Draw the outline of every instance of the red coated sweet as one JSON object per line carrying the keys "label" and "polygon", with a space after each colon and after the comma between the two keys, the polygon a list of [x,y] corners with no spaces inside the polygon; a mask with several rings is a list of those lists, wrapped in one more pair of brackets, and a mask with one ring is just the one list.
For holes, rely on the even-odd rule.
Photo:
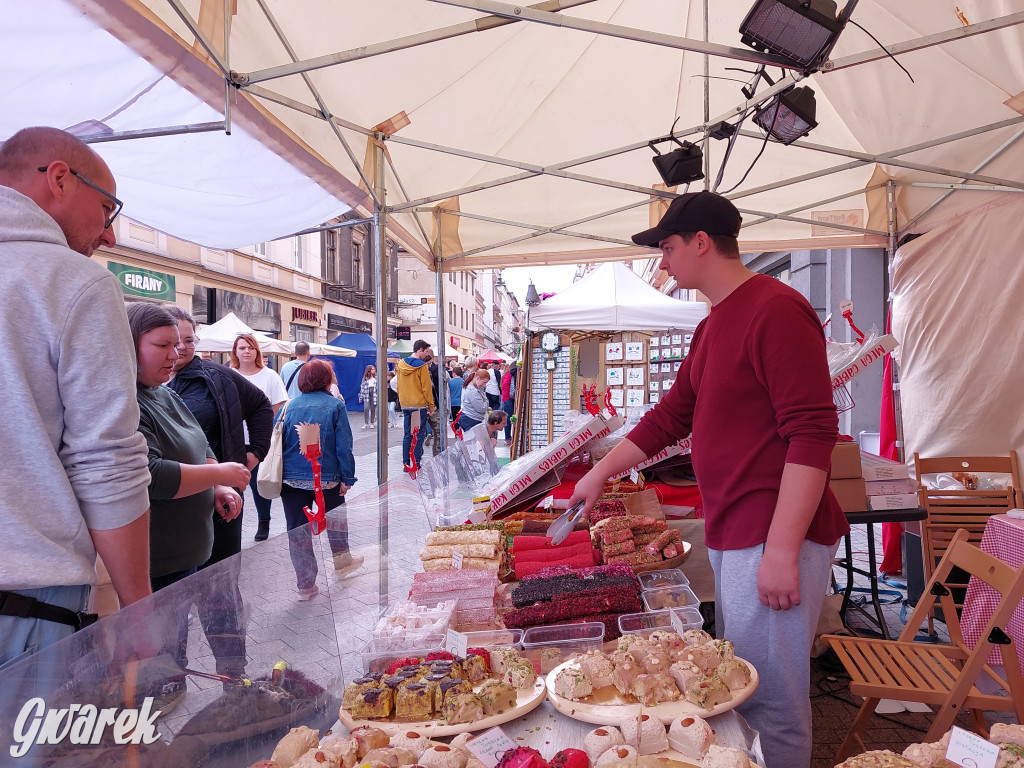
{"label": "red coated sweet", "polygon": [[578,749],[569,748],[560,751],[553,757],[550,763],[553,768],[589,768],[589,759],[587,753]]}
{"label": "red coated sweet", "polygon": [[523,746],[508,750],[503,754],[496,767],[497,768],[549,768],[549,764],[546,762],[538,751],[532,748]]}
{"label": "red coated sweet", "polygon": [[490,672],[490,655],[489,651],[481,647],[467,648],[467,654],[470,654],[480,656],[484,661],[488,672]]}
{"label": "red coated sweet", "polygon": [[404,666],[416,665],[420,663],[420,657],[411,657],[411,656],[397,660],[387,667],[386,671],[388,675],[392,675]]}
{"label": "red coated sweet", "polygon": [[455,656],[451,653],[446,651],[434,651],[426,656],[425,661],[429,662],[439,660],[454,660]]}

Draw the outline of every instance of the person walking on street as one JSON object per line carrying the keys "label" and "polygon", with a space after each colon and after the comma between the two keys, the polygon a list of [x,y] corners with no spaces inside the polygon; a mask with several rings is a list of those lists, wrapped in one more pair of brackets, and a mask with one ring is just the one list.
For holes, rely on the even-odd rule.
{"label": "person walking on street", "polygon": [[461,366],[455,365],[452,370],[452,374],[448,381],[449,397],[449,401],[451,413],[451,421],[454,422],[457,418],[461,408],[462,395],[465,384],[463,378],[463,370]]}
{"label": "person walking on street", "polygon": [[347,516],[344,507],[346,493],[356,483],[352,433],[344,401],[331,395],[329,389],[334,377],[333,367],[324,360],[312,360],[299,373],[300,396],[291,401],[283,414],[283,479],[281,497],[288,528],[290,558],[296,575],[299,601],[310,601],[319,591],[316,582],[318,567],[312,544],[312,533],[303,509],[315,507],[314,479],[312,465],[302,452],[296,425],[305,424],[318,425],[321,454],[321,486],[328,516],[326,533],[332,553],[336,576],[341,579],[350,576],[365,560],[350,553]]}
{"label": "person walking on street", "polygon": [[598,500],[606,479],[631,467],[692,432],[694,468],[705,507],[705,534],[716,581],[716,631],[734,643],[736,655],[750,661],[762,676],[757,692],[738,709],[761,736],[767,768],[808,768],[811,754],[810,653],[837,543],[850,528],[827,483],[838,427],[820,319],[804,297],[778,280],[749,271],[741,261],[737,239],[742,217],[729,199],[704,191],[677,196],[657,226],[633,237],[635,244],[661,248],[661,267],[674,277],[680,287],[697,289],[711,300],[711,313],[695,330],[690,350],[671,389],[640,423],[577,484],[569,505],[584,499],[584,513]]}
{"label": "person walking on street", "polygon": [[297,380],[299,370],[310,360],[310,348],[308,342],[300,341],[295,343],[295,352],[296,358],[284,364],[281,369],[280,376],[285,385],[288,398],[292,399],[299,396],[300,392]]}
{"label": "person walking on street", "polygon": [[388,371],[387,398],[387,403],[389,428],[397,426],[397,411],[400,410],[397,388],[397,380],[395,371]]}
{"label": "person walking on street", "polygon": [[486,370],[489,376],[485,389],[490,409],[499,410],[501,402],[501,377],[499,369],[501,363],[496,361],[480,368]]}
{"label": "person walking on street", "polygon": [[[5,550],[0,562],[0,668],[61,640],[96,618],[85,612],[92,584],[97,584],[97,553],[106,566],[122,607],[149,596],[149,477],[146,440],[138,431],[139,409],[135,395],[136,359],[117,276],[89,257],[99,246],[115,246],[112,224],[121,209],[112,172],[94,150],[67,132],[48,126],[21,129],[0,145],[0,332],[10,342],[0,357],[0,392],[8,412],[0,424],[0,530]],[[26,329],[31,327],[31,343],[24,342]]]}
{"label": "person walking on street", "polygon": [[429,363],[433,356],[430,346],[425,340],[420,339],[414,343],[412,354],[399,362],[397,377],[398,381],[397,390],[404,417],[403,456],[404,471],[411,471],[412,467],[410,453],[412,451],[417,466],[421,463],[423,450],[422,434],[417,441],[415,448],[412,447],[413,414],[419,412],[421,425],[428,419],[436,432],[437,413],[431,386],[429,372]]}
{"label": "person walking on street", "polygon": [[505,434],[506,445],[511,445],[511,439],[512,417],[515,410],[515,390],[516,384],[515,379],[518,369],[514,361],[503,366],[501,384],[501,410],[506,414],[507,418],[503,426]]}
{"label": "person walking on street", "polygon": [[[267,396],[275,417],[282,404],[288,400],[286,388],[280,376],[273,370],[265,365],[262,353],[254,336],[250,334],[240,334],[236,338],[231,351],[231,366],[258,388]],[[252,469],[250,488],[257,511],[258,525],[254,540],[261,541],[268,539],[271,514],[271,500],[266,499],[259,494],[256,482],[259,470],[258,465]],[[245,429],[245,441],[249,441],[248,431]]]}
{"label": "person walking on street", "polygon": [[480,368],[469,383],[464,387],[459,425],[464,433],[486,420],[489,405],[485,389],[490,374],[486,369]]}
{"label": "person walking on street", "polygon": [[372,429],[376,424],[377,400],[377,383],[376,368],[372,365],[368,365],[365,370],[358,397],[359,402],[363,404],[364,422],[362,429]]}

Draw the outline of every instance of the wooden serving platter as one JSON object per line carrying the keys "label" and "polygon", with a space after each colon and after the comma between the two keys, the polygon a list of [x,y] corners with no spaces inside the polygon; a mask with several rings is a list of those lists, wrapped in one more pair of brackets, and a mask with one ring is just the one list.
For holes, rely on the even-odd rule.
{"label": "wooden serving platter", "polygon": [[555,694],[555,676],[566,667],[579,668],[574,659],[555,667],[546,677],[547,696],[556,710],[574,719],[598,725],[616,725],[623,719],[637,712],[641,706],[644,714],[658,717],[667,726],[676,718],[694,714],[706,718],[731,710],[748,699],[756,690],[759,680],[758,674],[754,666],[745,660],[740,659],[751,671],[751,682],[743,689],[732,692],[732,698],[710,710],[705,710],[682,698],[672,702],[663,702],[652,707],[645,707],[633,700],[628,700],[620,694],[614,686],[606,686],[596,690],[584,701],[574,701]]}
{"label": "wooden serving platter", "polygon": [[390,736],[407,731],[415,731],[427,738],[453,735],[465,732],[482,731],[505,723],[529,713],[543,702],[545,695],[545,678],[538,677],[532,688],[518,691],[517,704],[514,708],[469,723],[449,724],[442,720],[413,721],[395,720],[358,720],[353,718],[349,712],[342,708],[339,712],[339,721],[350,730],[356,727],[368,725],[380,729]]}

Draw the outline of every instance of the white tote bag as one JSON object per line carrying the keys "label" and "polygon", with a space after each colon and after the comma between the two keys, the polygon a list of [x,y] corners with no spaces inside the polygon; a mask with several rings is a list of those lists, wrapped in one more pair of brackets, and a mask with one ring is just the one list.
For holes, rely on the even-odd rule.
{"label": "white tote bag", "polygon": [[283,434],[286,411],[289,403],[286,402],[279,414],[277,421],[273,429],[269,451],[259,466],[257,477],[257,488],[260,495],[267,499],[275,499],[281,496],[283,477]]}

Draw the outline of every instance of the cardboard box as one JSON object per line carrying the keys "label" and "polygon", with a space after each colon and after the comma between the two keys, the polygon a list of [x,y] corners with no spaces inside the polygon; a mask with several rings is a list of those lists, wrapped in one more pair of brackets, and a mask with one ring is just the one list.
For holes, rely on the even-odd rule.
{"label": "cardboard box", "polygon": [[856,512],[867,511],[868,506],[864,480],[860,478],[847,478],[830,480],[830,487],[841,507],[844,512]]}
{"label": "cardboard box", "polygon": [[[916,489],[914,483],[908,478],[888,480],[866,480],[867,496],[877,496],[907,494],[916,494]],[[867,469],[866,465],[862,468]]]}
{"label": "cardboard box", "polygon": [[915,492],[910,494],[903,494],[872,496],[868,497],[869,510],[878,510],[911,509],[920,507],[919,497]]}
{"label": "cardboard box", "polygon": [[851,441],[839,441],[833,449],[831,464],[831,478],[835,480],[859,478],[862,476],[861,463],[861,455],[858,443]]}
{"label": "cardboard box", "polygon": [[862,457],[862,476],[868,481],[890,481],[910,478],[909,467],[905,464],[880,457],[872,454],[864,453]]}

